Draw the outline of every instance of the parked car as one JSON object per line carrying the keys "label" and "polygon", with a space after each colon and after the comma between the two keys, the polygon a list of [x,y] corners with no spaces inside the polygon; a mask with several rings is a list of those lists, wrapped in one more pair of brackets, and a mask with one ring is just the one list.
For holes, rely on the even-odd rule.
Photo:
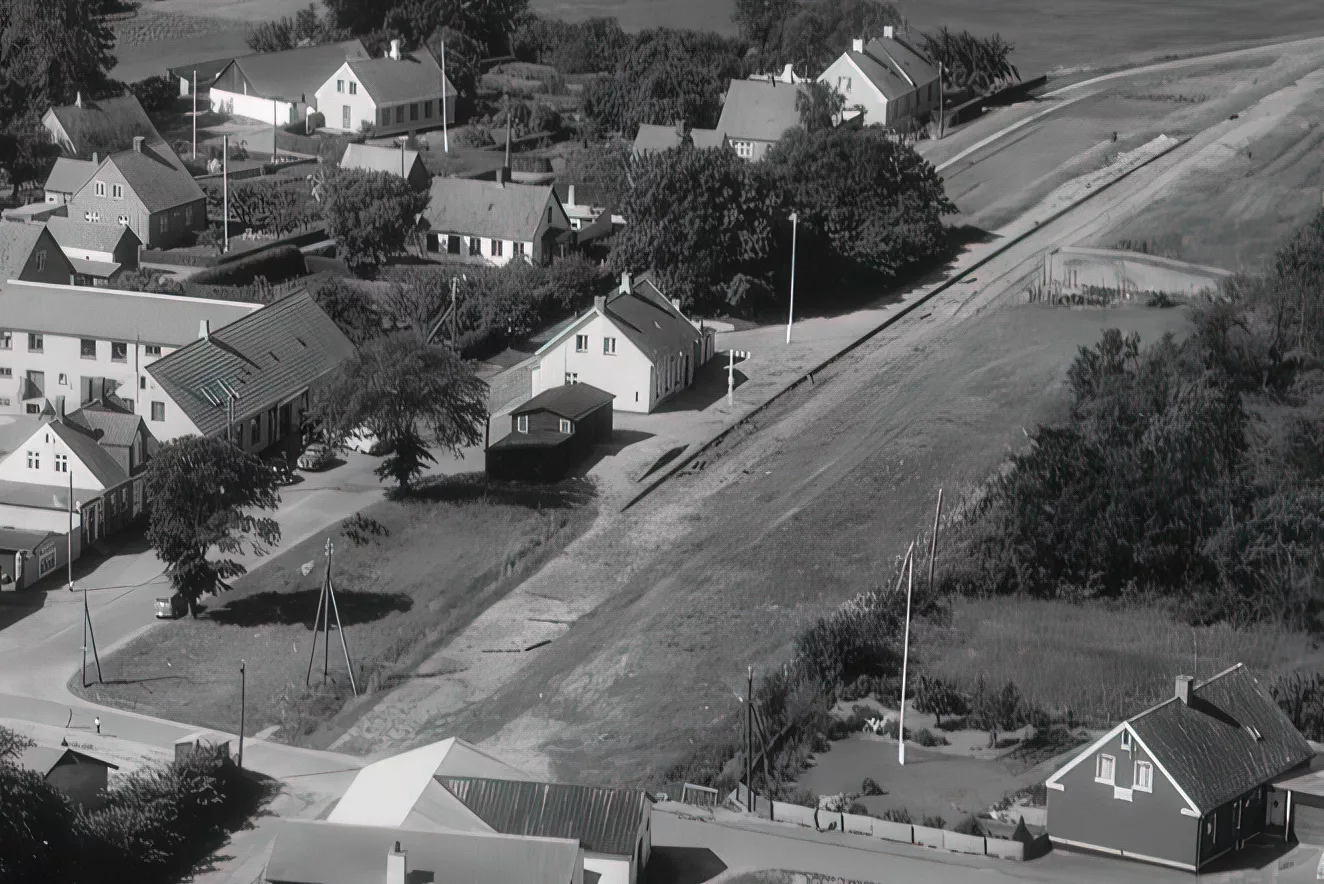
{"label": "parked car", "polygon": [[267,458],[265,462],[269,468],[275,475],[277,484],[282,485],[291,484],[294,480],[293,471],[286,456],[282,455],[274,456]]}
{"label": "parked car", "polygon": [[334,460],[334,455],[330,447],[322,443],[315,443],[307,447],[298,458],[297,463],[298,468],[305,471],[318,471],[328,468]]}
{"label": "parked car", "polygon": [[181,593],[176,592],[168,598],[156,598],[155,603],[155,615],[157,619],[177,619],[184,616],[188,610],[187,601]]}
{"label": "parked car", "polygon": [[367,428],[360,428],[348,433],[342,444],[348,449],[372,456],[380,456],[386,454],[390,446],[381,440]]}

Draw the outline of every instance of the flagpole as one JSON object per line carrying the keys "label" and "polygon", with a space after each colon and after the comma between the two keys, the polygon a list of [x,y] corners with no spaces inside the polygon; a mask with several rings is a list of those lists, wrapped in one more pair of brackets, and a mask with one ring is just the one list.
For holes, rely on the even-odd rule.
{"label": "flagpole", "polygon": [[197,158],[197,127],[196,123],[197,117],[197,75],[196,68],[193,72],[192,105],[192,157],[195,162]]}
{"label": "flagpole", "polygon": [[904,722],[908,657],[908,650],[911,607],[911,594],[913,583],[913,544],[910,552],[907,557],[907,594],[905,627],[903,647],[903,666],[901,686],[900,709],[898,723],[898,761],[900,765],[905,766],[905,751]]}
{"label": "flagpole", "polygon": [[448,140],[448,131],[447,114],[448,106],[446,88],[448,82],[445,70],[445,53],[444,40],[441,40],[441,47],[442,85],[441,83],[442,101],[443,143],[444,152],[449,153]]}
{"label": "flagpole", "polygon": [[223,135],[223,216],[224,242],[223,253],[228,253],[229,238],[228,229],[228,135]]}

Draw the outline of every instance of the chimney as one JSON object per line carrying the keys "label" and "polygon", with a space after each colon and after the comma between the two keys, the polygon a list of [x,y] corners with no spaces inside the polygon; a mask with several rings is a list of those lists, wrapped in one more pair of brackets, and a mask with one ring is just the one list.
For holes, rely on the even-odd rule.
{"label": "chimney", "polygon": [[61,395],[55,396],[55,409],[58,419],[62,422],[66,419],[65,401],[65,396]]}
{"label": "chimney", "polygon": [[894,31],[893,27],[889,25],[890,26],[884,26],[883,30],[883,34],[884,38],[889,39],[894,39]]}
{"label": "chimney", "polygon": [[575,186],[572,184],[568,185],[567,204],[570,205],[577,205],[575,201]]}
{"label": "chimney", "polygon": [[81,108],[82,106],[81,91],[76,92],[75,106]]}
{"label": "chimney", "polygon": [[208,319],[202,319],[199,324],[198,339],[203,340],[209,340],[210,336],[210,323]]}
{"label": "chimney", "polygon": [[1184,704],[1189,705],[1191,688],[1194,680],[1193,676],[1179,675],[1175,681],[1175,694],[1178,700]]}
{"label": "chimney", "polygon": [[625,269],[621,275],[620,291],[625,294],[630,294],[632,290],[631,277],[629,271]]}
{"label": "chimney", "polygon": [[133,136],[133,148],[134,152],[142,153],[144,138],[143,136]]}
{"label": "chimney", "polygon": [[385,884],[406,884],[408,875],[407,860],[407,853],[401,849],[400,841],[396,841],[393,850],[387,854],[387,862]]}
{"label": "chimney", "polygon": [[400,49],[400,39],[392,39],[390,43],[389,57],[394,60],[399,60],[401,56]]}
{"label": "chimney", "polygon": [[864,53],[864,42],[863,38],[852,38],[852,51],[859,53]]}
{"label": "chimney", "polygon": [[99,163],[99,156],[98,152],[93,151],[91,158],[91,162],[95,165]]}
{"label": "chimney", "polygon": [[595,296],[594,301],[594,307],[597,312],[601,313],[605,313],[606,297],[604,296]]}

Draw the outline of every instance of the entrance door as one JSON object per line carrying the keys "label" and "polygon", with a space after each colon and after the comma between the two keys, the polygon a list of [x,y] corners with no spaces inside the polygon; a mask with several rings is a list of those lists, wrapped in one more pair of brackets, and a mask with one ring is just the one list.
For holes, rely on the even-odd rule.
{"label": "entrance door", "polygon": [[351,108],[347,105],[342,105],[342,128],[346,130],[351,129]]}
{"label": "entrance door", "polygon": [[1271,789],[1268,796],[1267,821],[1269,825],[1282,827],[1285,823],[1286,801],[1287,796],[1285,792]]}
{"label": "entrance door", "polygon": [[86,540],[88,544],[94,544],[99,540],[101,524],[100,519],[100,502],[90,504],[83,509],[84,527]]}

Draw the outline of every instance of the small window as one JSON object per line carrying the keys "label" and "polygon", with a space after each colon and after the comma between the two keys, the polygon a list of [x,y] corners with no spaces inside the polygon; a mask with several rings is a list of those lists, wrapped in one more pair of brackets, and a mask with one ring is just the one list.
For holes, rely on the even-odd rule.
{"label": "small window", "polygon": [[158,345],[144,345],[144,354],[149,357],[159,357],[161,354],[161,347]]}
{"label": "small window", "polygon": [[100,215],[98,211],[93,211],[90,218],[91,222],[96,223],[100,223]]}
{"label": "small window", "polygon": [[569,385],[578,384],[578,373],[566,372],[565,375],[565,384]]}
{"label": "small window", "polygon": [[469,237],[469,256],[481,256],[481,239],[477,237]]}
{"label": "small window", "polygon": [[56,552],[54,548],[50,548],[43,552],[39,558],[38,567],[38,577],[44,576],[55,568],[57,561]]}
{"label": "small window", "polygon": [[395,122],[398,124],[405,122],[405,105],[400,105],[395,108]]}
{"label": "small window", "polygon": [[516,419],[516,428],[518,432],[524,433],[528,433],[528,415],[518,415]]}
{"label": "small window", "polygon": [[1129,752],[1132,750],[1131,732],[1123,730],[1121,737],[1121,750]]}
{"label": "small window", "polygon": [[97,349],[95,339],[87,339],[85,338],[80,340],[80,357],[84,359],[97,359]]}
{"label": "small window", "polygon": [[95,183],[95,195],[99,197],[106,197],[106,182],[97,180]]}
{"label": "small window", "polygon": [[40,456],[39,452],[29,450],[26,453],[27,468],[35,470],[40,469]]}
{"label": "small window", "polygon": [[587,352],[588,348],[588,342],[589,340],[588,335],[576,335],[575,351],[580,353]]}
{"label": "small window", "polygon": [[28,415],[35,415],[40,414],[41,408],[38,403],[27,403],[25,410]]}
{"label": "small window", "polygon": [[124,184],[112,184],[110,187],[110,198],[120,200],[124,199]]}
{"label": "small window", "polygon": [[502,256],[503,250],[503,241],[498,239],[492,239],[490,242],[490,255],[493,257],[498,257]]}
{"label": "small window", "polygon": [[127,343],[123,342],[112,342],[111,346],[112,350],[111,355],[112,362],[127,362]]}
{"label": "small window", "polygon": [[603,351],[604,355],[616,355],[616,337],[604,337],[603,342]]}
{"label": "small window", "polygon": [[39,333],[28,333],[28,348],[29,352],[44,352],[44,335]]}
{"label": "small window", "polygon": [[350,80],[348,86],[349,84],[349,94],[357,94],[357,82]]}
{"label": "small window", "polygon": [[433,100],[428,100],[423,103],[424,117],[426,119],[430,119],[433,114]]}
{"label": "small window", "polygon": [[160,216],[158,227],[160,233],[166,233],[168,229],[168,216],[164,214]]}
{"label": "small window", "polygon": [[67,455],[58,453],[54,455],[54,467],[56,472],[63,473],[68,473],[68,459]]}
{"label": "small window", "polygon": [[36,269],[39,271],[44,271],[46,266],[46,260],[47,254],[45,249],[40,249],[36,251]]}
{"label": "small window", "polygon": [[0,367],[0,378],[8,378],[12,377],[12,368],[8,367]]}
{"label": "small window", "polygon": [[1112,755],[1102,754],[1096,758],[1096,782],[1113,785],[1115,780],[1115,759]]}
{"label": "small window", "polygon": [[342,79],[338,79],[336,82],[336,91],[339,93],[343,93],[345,90],[345,81]]}
{"label": "small window", "polygon": [[1146,761],[1136,761],[1134,765],[1133,789],[1137,791],[1148,792],[1152,793],[1153,768],[1151,763]]}
{"label": "small window", "polygon": [[147,378],[143,375],[140,379],[140,389],[144,390],[147,389]]}
{"label": "small window", "polygon": [[0,331],[0,350],[10,350],[12,347],[12,333],[9,331]]}
{"label": "small window", "polygon": [[525,243],[517,241],[513,243],[513,254],[516,256],[525,256]]}
{"label": "small window", "polygon": [[380,125],[388,125],[391,121],[389,108],[381,108],[379,111]]}
{"label": "small window", "polygon": [[69,386],[68,376],[64,373],[60,373],[58,376],[58,384],[64,386]]}
{"label": "small window", "polygon": [[86,222],[90,222],[92,218],[90,211],[85,211],[84,217]]}
{"label": "small window", "polygon": [[410,121],[417,121],[419,118],[419,106],[417,102],[409,104],[409,117]]}
{"label": "small window", "polygon": [[250,421],[250,444],[255,445],[259,444],[261,439],[261,423],[259,418],[255,417]]}
{"label": "small window", "polygon": [[128,226],[130,222],[129,216],[125,214],[120,214],[117,220],[121,225]]}
{"label": "small window", "polygon": [[165,420],[165,402],[153,401],[151,404],[151,420],[159,422]]}
{"label": "small window", "polygon": [[571,434],[573,431],[571,421],[564,419],[560,419],[559,424],[559,431],[564,434]]}

